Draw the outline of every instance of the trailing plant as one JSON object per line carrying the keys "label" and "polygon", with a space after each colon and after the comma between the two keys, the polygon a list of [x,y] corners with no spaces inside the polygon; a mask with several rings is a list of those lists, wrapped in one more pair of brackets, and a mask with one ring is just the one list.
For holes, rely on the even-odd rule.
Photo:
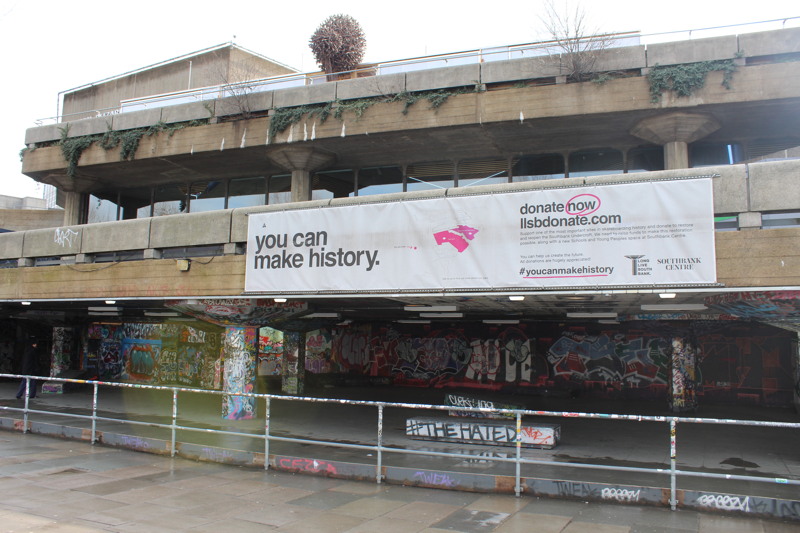
{"label": "trailing plant", "polygon": [[321,123],[325,122],[330,114],[333,107],[333,101],[328,103],[319,105],[308,105],[295,107],[277,108],[270,117],[269,130],[269,137],[274,138],[277,134],[281,133],[291,126],[300,121],[304,115],[319,116]]}
{"label": "trailing plant", "polygon": [[730,90],[733,73],[737,70],[733,59],[726,59],[668,66],[654,66],[647,75],[650,87],[651,103],[658,103],[663,93],[668,90],[674,91],[679,97],[688,96],[705,85],[706,76],[709,72],[716,71],[724,72],[721,85]]}
{"label": "trailing plant", "polygon": [[378,103],[385,103],[404,102],[402,114],[407,114],[410,107],[420,100],[428,100],[431,109],[436,109],[446,102],[449,97],[455,95],[482,91],[481,87],[477,85],[473,89],[465,88],[445,89],[429,91],[413,92],[404,91],[391,96],[382,96],[342,101],[329,102],[325,104],[280,108],[275,108],[270,116],[269,137],[273,138],[301,120],[306,116],[310,117],[318,116],[323,124],[331,114],[340,121],[345,113],[350,111],[360,118],[367,109]]}
{"label": "trailing plant", "polygon": [[[81,154],[94,143],[106,150],[110,150],[120,146],[120,160],[133,160],[142,137],[149,136],[164,132],[171,137],[175,132],[185,128],[207,124],[210,120],[204,119],[168,124],[160,121],[146,128],[138,128],[126,130],[112,130],[110,126],[103,135],[88,135],[73,137],[69,137],[70,124],[58,129],[62,134],[59,143],[64,158],[67,162],[67,175],[71,177],[75,176]],[[41,145],[37,144],[34,148]]]}

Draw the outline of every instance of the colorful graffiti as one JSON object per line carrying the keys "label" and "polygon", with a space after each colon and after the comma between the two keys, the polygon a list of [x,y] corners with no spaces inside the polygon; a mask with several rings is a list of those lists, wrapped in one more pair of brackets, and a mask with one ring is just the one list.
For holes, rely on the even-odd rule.
{"label": "colorful graffiti", "polygon": [[62,327],[53,327],[50,374],[51,377],[61,377],[72,365],[72,360],[74,348],[74,333],[72,328]]}
{"label": "colorful graffiti", "polygon": [[224,392],[222,406],[222,414],[223,418],[235,420],[244,419],[250,419],[255,417],[255,399],[250,397],[238,396],[237,393],[255,393],[256,365],[256,328],[250,327],[229,327],[225,331],[223,346],[225,355],[224,374]]}
{"label": "colorful graffiti", "polygon": [[305,363],[305,370],[312,373],[330,373],[335,367],[332,360],[331,351],[331,335],[330,331],[325,329],[308,332],[306,336]]}
{"label": "colorful graffiti", "polygon": [[130,381],[146,383],[150,383],[154,381],[156,362],[160,359],[161,345],[161,341],[134,339],[125,339],[122,344],[123,356],[125,363],[125,378]]}
{"label": "colorful graffiti", "polygon": [[282,363],[284,347],[284,333],[269,327],[263,327],[258,330],[258,376],[279,375],[282,373]]}

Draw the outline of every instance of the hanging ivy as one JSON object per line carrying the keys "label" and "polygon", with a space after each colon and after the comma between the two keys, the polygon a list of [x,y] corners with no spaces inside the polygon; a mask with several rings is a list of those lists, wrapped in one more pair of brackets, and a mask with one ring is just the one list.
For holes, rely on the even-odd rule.
{"label": "hanging ivy", "polygon": [[96,142],[102,149],[109,150],[120,147],[120,160],[133,160],[141,139],[145,136],[151,136],[162,132],[167,133],[171,137],[175,132],[185,128],[207,124],[210,120],[204,119],[177,123],[169,124],[160,121],[146,128],[138,128],[126,130],[113,130],[109,128],[103,135],[90,135],[69,137],[70,124],[60,129],[61,137],[59,143],[63,156],[67,163],[66,171],[69,177],[74,177],[77,171],[78,163],[83,152]]}
{"label": "hanging ivy", "polygon": [[728,59],[667,66],[654,66],[647,75],[650,87],[651,103],[658,103],[663,93],[668,90],[674,91],[680,97],[688,96],[705,85],[706,76],[709,72],[716,71],[723,72],[722,86],[730,90],[733,73],[737,70],[733,59]]}

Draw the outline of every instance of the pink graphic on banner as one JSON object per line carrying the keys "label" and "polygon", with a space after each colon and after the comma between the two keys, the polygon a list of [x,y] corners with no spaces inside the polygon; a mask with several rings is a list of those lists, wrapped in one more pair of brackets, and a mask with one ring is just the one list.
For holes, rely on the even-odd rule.
{"label": "pink graphic on banner", "polygon": [[433,234],[436,241],[437,245],[441,245],[445,243],[449,243],[454,246],[459,253],[465,251],[469,245],[468,240],[472,241],[479,230],[465,225],[458,225],[458,226],[449,230],[440,231]]}

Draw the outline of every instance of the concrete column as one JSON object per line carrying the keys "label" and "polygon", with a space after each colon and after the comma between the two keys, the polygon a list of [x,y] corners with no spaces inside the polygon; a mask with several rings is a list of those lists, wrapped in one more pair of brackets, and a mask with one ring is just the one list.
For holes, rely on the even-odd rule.
{"label": "concrete column", "polygon": [[793,360],[794,386],[793,402],[796,412],[800,414],[800,332],[797,332],[798,340]]}
{"label": "concrete column", "polygon": [[64,192],[64,213],[63,226],[77,225],[82,223],[81,217],[82,213],[83,194],[75,192]]}
{"label": "concrete column", "polygon": [[675,336],[672,340],[670,403],[673,412],[695,411],[697,407],[696,386],[696,362],[697,350],[688,338]]}
{"label": "concrete column", "polygon": [[256,400],[253,398],[233,395],[237,393],[256,393],[257,340],[257,328],[249,327],[229,326],[225,328],[223,343],[224,370],[223,387],[222,417],[228,419],[253,419],[256,415]]}
{"label": "concrete column", "polygon": [[305,361],[305,356],[306,334],[303,332],[284,332],[284,353],[282,369],[282,392],[294,395],[302,395],[304,391]]}
{"label": "concrete column", "polygon": [[664,144],[664,163],[665,169],[674,169],[689,168],[688,143],[681,141],[672,141]]}
{"label": "concrete column", "polygon": [[304,145],[285,145],[273,148],[267,156],[272,162],[286,169],[291,171],[291,197],[293,202],[310,200],[312,195],[312,187],[311,178],[314,172],[333,163],[336,158],[334,153]]}
{"label": "concrete column", "polygon": [[307,201],[311,200],[312,195],[311,172],[303,169],[293,169],[291,173],[291,201],[296,202]]}
{"label": "concrete column", "polygon": [[688,144],[705,137],[721,127],[713,116],[698,113],[676,112],[670,112],[641,120],[630,130],[630,134],[647,141],[664,146],[664,156],[665,170],[689,168]]}

